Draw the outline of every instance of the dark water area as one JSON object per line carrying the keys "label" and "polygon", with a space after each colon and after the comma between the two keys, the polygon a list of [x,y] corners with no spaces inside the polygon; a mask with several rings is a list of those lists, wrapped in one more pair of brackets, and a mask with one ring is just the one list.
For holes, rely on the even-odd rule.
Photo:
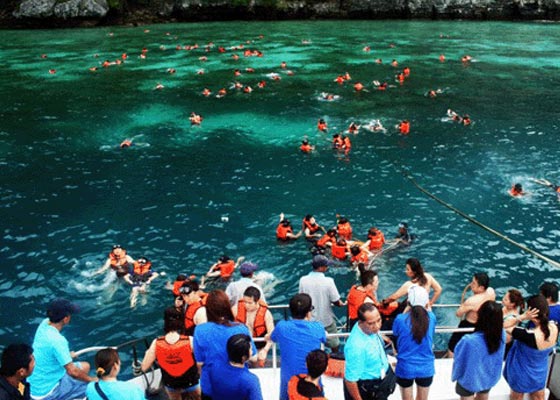
{"label": "dark water area", "polygon": [[[271,304],[285,304],[296,291],[299,277],[311,270],[308,244],[303,240],[288,244],[277,243],[274,232],[281,211],[297,225],[306,213],[313,213],[321,225],[334,226],[336,213],[349,217],[357,238],[364,240],[369,226],[376,226],[392,238],[400,221],[406,221],[419,239],[409,248],[389,251],[375,261],[381,277],[380,297],[390,294],[405,280],[404,264],[407,257],[417,257],[443,286],[442,303],[457,303],[473,272],[487,270],[500,298],[512,286],[533,294],[544,279],[559,281],[560,271],[477,227],[422,194],[396,170],[404,166],[424,188],[509,237],[553,259],[560,260],[560,204],[552,190],[529,181],[532,176],[560,183],[559,87],[560,31],[557,24],[482,22],[326,21],[306,22],[173,24],[145,27],[55,31],[0,31],[0,136],[1,198],[0,344],[5,345],[17,339],[30,341],[49,301],[60,295],[77,301],[83,308],[66,331],[73,349],[96,345],[114,345],[135,337],[160,333],[162,309],[173,301],[163,284],[181,272],[202,275],[222,253],[259,263]],[[104,262],[113,243],[121,243],[135,259],[144,254],[165,277],[157,278],[135,308],[129,308],[129,288],[108,276],[90,276]],[[330,137],[354,121],[364,124],[379,118],[388,131],[373,133],[364,129],[351,138],[353,146],[347,157],[330,149]],[[356,276],[345,268],[330,269],[344,298]],[[448,109],[471,116],[474,124],[464,127],[445,118]],[[507,195],[514,182],[521,182],[530,195],[520,199]],[[394,127],[402,118],[411,121],[411,134],[402,137]],[[297,150],[305,135],[317,150],[306,156]],[[437,311],[441,325],[456,325],[453,312]],[[243,57],[243,50],[230,49],[240,45],[263,52],[263,57]],[[393,76],[407,65],[412,75],[400,86]],[[122,53],[129,54],[124,64],[101,68],[101,61],[119,59]],[[193,111],[205,117],[201,126],[191,127],[187,117]],[[235,80],[254,88],[251,94],[229,88]],[[317,119],[326,118],[330,128],[329,135],[317,131]],[[372,80],[387,81],[392,87],[383,92],[375,89]],[[353,79],[342,86],[332,80],[348,71]],[[321,91],[340,96],[335,102],[322,101]],[[133,147],[120,150],[119,143],[133,137]],[[360,80],[368,91],[355,92],[352,85]],[[223,99],[214,96],[222,86],[229,91]],[[443,91],[435,99],[425,95],[430,89]],[[469,64],[459,61],[466,53],[474,58]],[[200,94],[206,86],[214,93],[208,98]],[[198,50],[175,49],[198,43]],[[278,73],[282,80],[270,80],[270,73]],[[279,67],[283,60],[294,75]],[[256,87],[260,80],[267,81],[264,90]],[[146,59],[139,58],[142,48],[147,48]],[[394,58],[400,67],[389,65]]]}

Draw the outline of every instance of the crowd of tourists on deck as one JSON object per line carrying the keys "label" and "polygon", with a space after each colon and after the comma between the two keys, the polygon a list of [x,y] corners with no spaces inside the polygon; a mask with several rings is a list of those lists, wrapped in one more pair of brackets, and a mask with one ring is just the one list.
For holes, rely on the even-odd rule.
{"label": "crowd of tourists on deck", "polygon": [[[259,368],[269,364],[269,350],[276,342],[281,355],[279,396],[281,400],[325,398],[321,377],[325,373],[345,380],[336,398],[385,400],[399,385],[402,400],[413,400],[413,386],[416,385],[416,400],[426,400],[435,374],[434,336],[437,320],[433,309],[443,289],[434,276],[426,272],[418,259],[408,258],[404,269],[408,280],[384,300],[377,297],[380,278],[371,261],[388,246],[383,233],[375,227],[369,229],[367,242],[354,241],[349,220],[340,216],[336,228],[326,230],[310,214],[305,217],[299,232],[295,233],[282,213],[276,232],[278,240],[296,240],[302,235],[312,243],[312,271],[300,277],[298,290],[289,301],[290,318],[275,321],[265,298],[266,293],[255,280],[256,264],[223,256],[208,270],[206,285],[212,285],[212,279],[219,280],[225,289],[206,290],[197,277],[180,274],[169,287],[174,299],[164,311],[163,333],[152,341],[142,360],[133,366],[134,373],[146,373],[156,362],[161,369],[163,386],[169,399],[263,399],[263,389],[258,378],[248,367]],[[456,314],[461,320],[458,328],[467,328],[453,334],[449,340],[447,357],[454,357],[450,381],[456,382],[455,391],[463,399],[486,399],[503,374],[511,389],[510,400],[520,400],[526,392],[534,400],[544,399],[549,355],[557,343],[560,318],[557,283],[547,281],[540,285],[538,294],[525,298],[518,289],[508,289],[499,305],[487,273],[479,271],[464,288]],[[84,361],[74,362],[75,356],[62,332],[79,310],[78,305],[58,297],[48,304],[46,317],[37,328],[32,345],[20,343],[10,344],[3,350],[0,374],[0,399],[62,400],[86,397],[91,400],[144,399],[146,394],[135,383],[118,381],[121,364],[118,351],[112,348],[100,350],[95,356],[95,374],[90,374],[90,364]],[[133,287],[146,287],[156,276],[144,256],[135,261],[121,246],[115,245],[100,272],[111,269]],[[359,282],[351,287],[344,301],[333,278],[326,276],[329,267],[347,258],[358,272]],[[341,351],[341,328],[332,307],[347,307],[346,330],[350,331]],[[390,245],[410,245],[414,239],[405,223],[400,223],[397,236]],[[242,277],[238,280],[231,280],[237,270]],[[393,331],[389,335],[381,334],[383,330]]]}

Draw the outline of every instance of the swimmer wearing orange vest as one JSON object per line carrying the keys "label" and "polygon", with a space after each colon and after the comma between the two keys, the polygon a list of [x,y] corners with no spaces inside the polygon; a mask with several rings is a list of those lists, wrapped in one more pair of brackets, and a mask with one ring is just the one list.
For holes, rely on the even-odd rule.
{"label": "swimmer wearing orange vest", "polygon": [[394,67],[398,67],[398,63],[394,58],[391,63],[392,66]]}
{"label": "swimmer wearing orange vest", "polygon": [[344,144],[343,139],[340,135],[341,134],[334,134],[332,140],[332,148],[335,149],[342,149],[342,148]]}
{"label": "swimmer wearing orange vest", "polygon": [[207,88],[204,88],[202,92],[202,94],[206,97],[210,96],[212,92]]}
{"label": "swimmer wearing orange vest", "polygon": [[217,98],[221,98],[225,96],[227,93],[226,89],[224,88],[223,88],[219,90],[217,95],[216,96]]}
{"label": "swimmer wearing orange vest", "polygon": [[318,130],[322,132],[327,132],[328,128],[328,126],[325,120],[321,118],[318,122],[317,125]]}
{"label": "swimmer wearing orange vest", "polygon": [[297,234],[293,234],[293,229],[289,220],[284,217],[284,213],[280,213],[280,221],[276,229],[276,237],[278,240],[285,241],[295,240],[299,238],[303,232],[301,229]]}
{"label": "swimmer wearing orange vest", "polygon": [[509,191],[509,194],[514,197],[518,197],[526,195],[527,193],[523,191],[522,185],[519,183],[517,183],[513,185]]}
{"label": "swimmer wearing orange vest", "polygon": [[398,126],[399,132],[404,135],[408,135],[410,132],[410,123],[408,120],[404,120],[400,122]]}
{"label": "swimmer wearing orange vest", "polygon": [[360,82],[358,82],[354,84],[354,90],[358,92],[364,90],[364,85]]}
{"label": "swimmer wearing orange vest", "polygon": [[300,147],[300,151],[304,153],[311,153],[315,148],[314,146],[310,145],[308,140],[306,139],[304,139],[301,144]]}
{"label": "swimmer wearing orange vest", "polygon": [[440,54],[439,59],[440,62],[445,62],[446,59],[444,54]]}
{"label": "swimmer wearing orange vest", "polygon": [[471,124],[471,120],[468,114],[465,114],[462,118],[462,122],[464,126],[467,126]]}
{"label": "swimmer wearing orange vest", "polygon": [[122,141],[119,147],[122,148],[126,148],[131,147],[133,143],[132,144],[132,139],[124,139],[126,140]]}
{"label": "swimmer wearing orange vest", "polygon": [[410,76],[410,72],[411,72],[409,67],[406,67],[403,69],[403,73],[405,77],[409,77]]}
{"label": "swimmer wearing orange vest", "polygon": [[346,150],[345,151],[345,153],[348,153],[351,149],[352,145],[351,144],[350,138],[347,136],[343,136],[342,140],[343,142],[342,149]]}
{"label": "swimmer wearing orange vest", "polygon": [[359,132],[360,126],[353,122],[349,125],[348,129],[348,133],[353,134],[357,134]]}

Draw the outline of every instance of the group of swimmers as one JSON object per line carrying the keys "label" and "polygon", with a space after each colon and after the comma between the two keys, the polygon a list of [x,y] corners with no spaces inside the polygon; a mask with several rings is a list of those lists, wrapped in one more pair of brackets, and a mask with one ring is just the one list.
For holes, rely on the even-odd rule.
{"label": "group of swimmers", "polygon": [[311,245],[310,251],[315,255],[324,254],[329,250],[332,258],[339,262],[349,261],[354,269],[363,264],[368,270],[375,259],[385,251],[400,245],[409,246],[416,236],[409,232],[407,223],[401,222],[398,227],[398,232],[393,240],[386,240],[383,232],[376,227],[372,227],[368,230],[366,241],[360,241],[353,238],[353,229],[349,220],[345,217],[337,215],[336,225],[328,230],[322,226],[318,224],[314,216],[310,214],[306,215],[302,221],[301,229],[295,233],[291,222],[281,213],[279,222],[276,229],[276,238],[281,241],[288,241],[297,240],[302,234]]}

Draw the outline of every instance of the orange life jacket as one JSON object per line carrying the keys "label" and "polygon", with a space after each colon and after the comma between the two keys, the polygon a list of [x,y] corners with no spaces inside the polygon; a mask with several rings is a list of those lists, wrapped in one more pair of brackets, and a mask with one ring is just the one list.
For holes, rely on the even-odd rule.
{"label": "orange life jacket", "polygon": [[288,240],[287,234],[289,233],[293,233],[293,230],[291,226],[284,226],[283,224],[279,224],[276,230],[276,235],[277,239],[284,240]]}
{"label": "orange life jacket", "polygon": [[197,302],[188,305],[185,314],[185,328],[187,333],[192,333],[194,330],[195,325],[194,321],[194,317],[196,313],[199,309],[205,305],[205,297],[203,298]]}
{"label": "orange life jacket", "polygon": [[318,130],[322,131],[326,131],[327,129],[327,124],[325,123],[318,123],[317,127],[318,129]]}
{"label": "orange life jacket", "polygon": [[309,144],[303,144],[300,146],[300,150],[303,152],[308,153],[312,151],[312,146]]}
{"label": "orange life jacket", "polygon": [[[288,383],[288,387],[287,391],[289,400],[327,400],[327,398],[322,395],[318,396],[314,396],[312,397],[301,395],[298,390],[299,385],[307,383],[311,384],[313,383],[305,381],[306,376],[308,375],[302,374],[292,376]],[[317,387],[317,392],[322,392],[321,388]]]}
{"label": "orange life jacket", "polygon": [[340,148],[342,147],[344,143],[342,138],[340,137],[336,137],[335,139],[334,137],[332,142],[333,148]]}
{"label": "orange life jacket", "polygon": [[230,277],[233,273],[235,269],[235,263],[233,260],[229,260],[224,263],[219,263],[216,267],[220,272],[220,277],[226,279]]}
{"label": "orange life jacket", "polygon": [[385,238],[383,233],[381,231],[377,230],[377,234],[374,236],[368,236],[369,242],[369,247],[368,245],[369,250],[380,250],[385,242]]}
{"label": "orange life jacket", "polygon": [[349,319],[358,319],[358,308],[365,302],[366,298],[370,298],[376,304],[376,300],[373,293],[357,289],[357,285],[353,285],[351,288],[347,297],[348,309]]}
{"label": "orange life jacket", "polygon": [[[267,305],[264,301],[260,300],[259,303],[259,307],[256,312],[255,319],[253,324],[253,328],[252,337],[264,337],[267,332],[265,318],[266,313],[268,309]],[[239,300],[238,303],[236,321],[245,324],[247,320],[247,312],[244,300]]]}
{"label": "orange life jacket", "polygon": [[121,266],[126,266],[124,265],[128,264],[126,254],[127,256],[126,250],[122,249],[122,253],[120,257],[116,255],[113,251],[109,253],[110,263],[111,267],[114,269]]}
{"label": "orange life jacket", "polygon": [[338,235],[346,240],[351,240],[352,236],[352,228],[349,222],[347,222],[342,224],[338,224],[337,227]]}
{"label": "orange life jacket", "polygon": [[175,296],[179,296],[180,294],[180,290],[181,286],[186,282],[184,281],[176,281],[173,283],[173,287],[172,292]]}
{"label": "orange life jacket", "polygon": [[156,341],[156,347],[155,351],[156,355],[156,359],[161,368],[168,374],[173,377],[179,377],[186,373],[191,368],[195,365],[192,347],[188,336],[181,335],[179,340],[173,344],[168,344],[164,337],[159,337]]}
{"label": "orange life jacket", "polygon": [[149,272],[150,272],[151,268],[151,262],[148,262],[144,264],[138,263],[140,262],[135,261],[134,263],[133,272],[135,275],[144,275]]}
{"label": "orange life jacket", "polygon": [[341,246],[336,243],[333,243],[331,248],[331,252],[332,256],[338,259],[342,260],[346,259],[347,255],[347,245]]}
{"label": "orange life jacket", "polygon": [[323,235],[316,243],[317,246],[325,247],[328,242],[331,242],[332,244],[336,243],[336,238],[334,237],[332,237],[327,234]]}
{"label": "orange life jacket", "polygon": [[351,257],[351,262],[354,263],[362,263],[367,264],[369,260],[368,254],[364,251],[362,250],[356,255]]}
{"label": "orange life jacket", "polygon": [[308,229],[311,235],[312,234],[316,232],[320,229],[320,226],[317,224],[312,225],[310,222],[305,219],[303,219],[303,223],[304,227]]}
{"label": "orange life jacket", "polygon": [[516,191],[514,187],[512,187],[509,192],[510,194],[511,195],[515,197],[520,196],[522,196],[524,193],[521,191]]}
{"label": "orange life jacket", "polygon": [[400,133],[405,134],[409,134],[410,130],[410,123],[404,121],[400,123],[399,126]]}

